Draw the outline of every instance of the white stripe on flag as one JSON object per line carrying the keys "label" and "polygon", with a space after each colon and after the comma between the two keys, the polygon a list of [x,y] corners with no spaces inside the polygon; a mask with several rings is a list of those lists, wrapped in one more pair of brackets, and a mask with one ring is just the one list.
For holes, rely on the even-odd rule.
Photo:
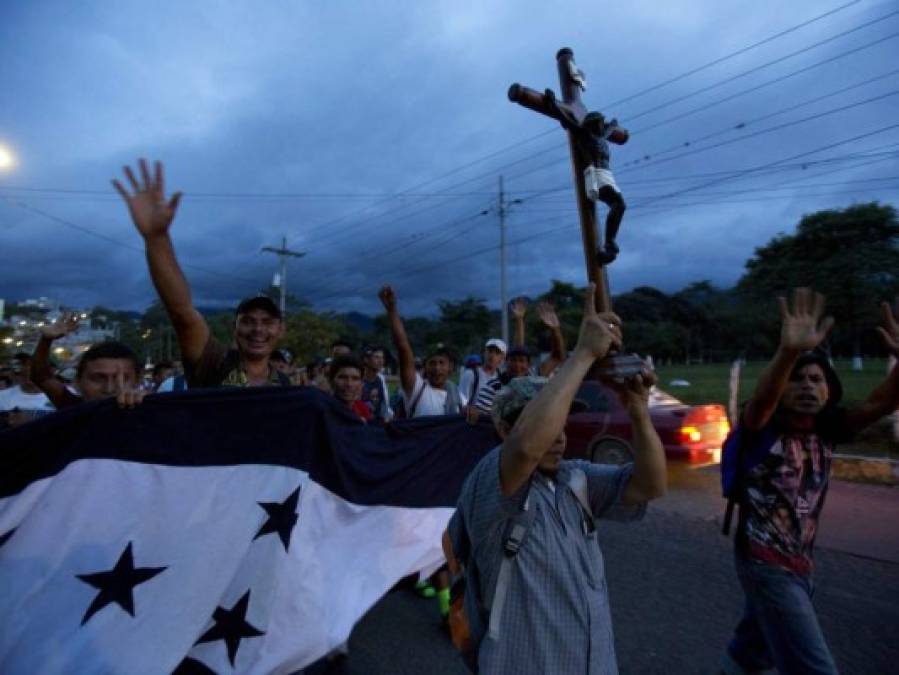
{"label": "white stripe on flag", "polygon": [[[0,500],[0,535],[17,528],[0,550],[0,673],[170,673],[188,653],[217,672],[288,673],[311,663],[347,639],[355,622],[401,577],[441,562],[440,536],[453,510],[448,508],[422,509],[353,505],[310,480],[305,472],[277,466],[257,465],[187,468],[103,460],[80,460],[54,477],[34,483],[19,495]],[[104,605],[81,626],[82,619],[100,591],[76,576],[112,570],[130,541],[134,568],[167,568],[133,587],[134,618],[115,602]],[[217,607],[230,610],[250,590],[245,621],[265,635],[240,639],[232,669],[224,639],[193,645],[216,623],[211,619]],[[297,525],[291,530],[288,553],[277,532],[254,538],[269,516],[258,502],[281,503],[300,486]]]}

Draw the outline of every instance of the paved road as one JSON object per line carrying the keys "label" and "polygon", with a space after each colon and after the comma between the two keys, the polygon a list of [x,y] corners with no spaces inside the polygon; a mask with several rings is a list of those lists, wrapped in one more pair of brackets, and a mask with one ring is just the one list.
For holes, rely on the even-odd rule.
{"label": "paved road", "polygon": [[[623,674],[695,675],[715,672],[720,654],[740,613],[742,597],[732,567],[730,542],[718,533],[721,507],[713,468],[673,472],[671,494],[653,508],[642,523],[627,525],[604,523],[600,531],[609,583],[620,669]],[[899,672],[899,558],[899,490],[835,482],[824,515],[817,560],[816,610],[842,675]],[[339,672],[356,675],[384,673],[394,675],[465,675],[467,671],[442,632],[435,604],[404,591],[389,594],[368,613],[351,636],[351,656]]]}

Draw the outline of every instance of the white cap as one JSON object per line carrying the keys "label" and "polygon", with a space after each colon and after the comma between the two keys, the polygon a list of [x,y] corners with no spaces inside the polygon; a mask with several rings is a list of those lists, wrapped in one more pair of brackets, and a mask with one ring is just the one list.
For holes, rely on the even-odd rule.
{"label": "white cap", "polygon": [[500,351],[504,354],[508,353],[507,352],[507,346],[505,342],[501,339],[497,338],[491,338],[485,343],[485,348],[494,347]]}

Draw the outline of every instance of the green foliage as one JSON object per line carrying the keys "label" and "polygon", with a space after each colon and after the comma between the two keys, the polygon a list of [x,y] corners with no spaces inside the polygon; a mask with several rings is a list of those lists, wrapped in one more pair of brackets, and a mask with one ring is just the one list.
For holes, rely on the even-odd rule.
{"label": "green foliage", "polygon": [[317,313],[307,308],[297,312],[289,313],[286,319],[285,334],[282,345],[290,351],[297,363],[304,364],[315,358],[326,356],[332,343],[338,338],[345,337],[346,329],[346,324],[331,312]]}
{"label": "green foliage", "polygon": [[483,299],[470,296],[460,301],[438,300],[438,305],[440,312],[436,334],[426,334],[429,345],[440,341],[461,353],[480,352],[484,340],[490,331],[491,323],[491,313]]}
{"label": "green foliage", "polygon": [[[777,295],[784,295],[793,287],[810,286],[827,296],[828,310],[838,322],[832,339],[835,349],[842,353],[860,353],[863,348],[872,349],[877,344],[873,328],[877,321],[877,305],[880,300],[890,300],[899,290],[899,224],[894,207],[873,202],[853,205],[845,209],[821,211],[802,217],[795,234],[780,234],[767,244],[756,249],[755,254],[746,264],[746,272],[736,287],[749,303],[769,301]],[[777,323],[776,315],[770,321]]]}

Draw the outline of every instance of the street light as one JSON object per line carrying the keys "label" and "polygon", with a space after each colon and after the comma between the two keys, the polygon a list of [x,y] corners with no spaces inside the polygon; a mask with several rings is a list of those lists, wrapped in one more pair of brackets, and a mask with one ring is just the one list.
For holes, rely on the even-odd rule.
{"label": "street light", "polygon": [[0,145],[0,171],[10,170],[15,166],[16,160],[12,151],[7,147],[1,144]]}

